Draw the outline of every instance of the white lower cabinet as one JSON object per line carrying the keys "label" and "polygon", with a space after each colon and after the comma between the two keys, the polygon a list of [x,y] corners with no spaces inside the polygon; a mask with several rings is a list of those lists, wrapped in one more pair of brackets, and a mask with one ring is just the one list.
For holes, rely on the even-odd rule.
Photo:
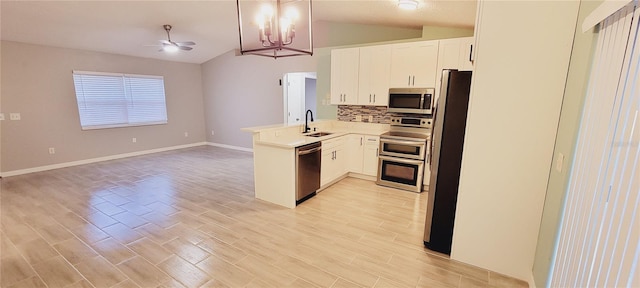
{"label": "white lower cabinet", "polygon": [[352,134],[348,136],[347,148],[349,152],[347,166],[348,172],[357,173],[372,176],[377,176],[378,155],[379,136],[375,136],[358,134]]}
{"label": "white lower cabinet", "polygon": [[340,137],[322,141],[321,173],[320,181],[321,186],[324,186],[329,183],[345,174],[345,164],[346,160],[345,149],[345,137]]}
{"label": "white lower cabinet", "polygon": [[363,169],[362,173],[366,175],[373,176],[377,176],[378,165],[379,143],[379,136],[365,136],[365,142],[363,154]]}
{"label": "white lower cabinet", "polygon": [[349,172],[362,173],[363,165],[364,135],[356,134],[351,134],[347,136],[347,160],[346,167]]}

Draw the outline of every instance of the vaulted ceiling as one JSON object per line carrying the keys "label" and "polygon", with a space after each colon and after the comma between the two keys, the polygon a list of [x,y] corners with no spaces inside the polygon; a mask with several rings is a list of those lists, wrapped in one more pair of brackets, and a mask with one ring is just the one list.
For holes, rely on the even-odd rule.
{"label": "vaulted ceiling", "polygon": [[[87,0],[65,1],[10,1],[2,0],[0,4],[1,30],[0,39],[4,40],[52,46],[193,63],[202,63],[223,53],[239,47],[236,1],[228,0],[200,1],[91,1]],[[470,28],[475,24],[476,0],[420,0],[419,10],[407,11],[398,9],[395,0],[313,0],[313,20],[344,23],[381,25],[410,28],[420,28],[425,25]],[[192,51],[170,55],[158,52],[158,40],[166,39],[166,34],[162,27],[163,23],[172,25],[171,38],[175,41],[193,41],[197,43]]]}

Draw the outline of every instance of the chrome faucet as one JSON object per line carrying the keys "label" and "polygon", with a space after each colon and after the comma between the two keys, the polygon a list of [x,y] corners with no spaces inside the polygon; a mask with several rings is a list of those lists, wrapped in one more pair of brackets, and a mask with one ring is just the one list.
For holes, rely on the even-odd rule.
{"label": "chrome faucet", "polygon": [[310,131],[311,129],[308,125],[308,120],[309,112],[311,115],[311,122],[313,122],[314,121],[313,116],[313,112],[311,110],[307,110],[305,114],[305,125],[304,132],[302,133],[306,133]]}

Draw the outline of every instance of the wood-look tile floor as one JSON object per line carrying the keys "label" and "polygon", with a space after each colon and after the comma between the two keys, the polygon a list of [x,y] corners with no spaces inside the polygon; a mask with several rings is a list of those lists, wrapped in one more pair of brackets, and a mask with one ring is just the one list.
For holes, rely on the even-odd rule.
{"label": "wood-look tile floor", "polygon": [[426,193],[418,194],[377,186],[373,182],[350,178],[344,179],[294,209],[284,208],[254,199],[252,153],[205,146],[5,178],[1,180],[0,209],[0,287],[527,287],[526,283],[485,270],[459,263],[425,249],[422,243]]}

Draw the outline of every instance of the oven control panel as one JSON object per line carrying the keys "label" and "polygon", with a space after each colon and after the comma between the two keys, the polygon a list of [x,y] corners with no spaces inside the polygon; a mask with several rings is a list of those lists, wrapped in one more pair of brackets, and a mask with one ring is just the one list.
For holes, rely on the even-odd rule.
{"label": "oven control panel", "polygon": [[431,118],[409,117],[391,117],[391,121],[390,125],[397,126],[411,127],[426,128],[431,128],[433,123],[433,119]]}

